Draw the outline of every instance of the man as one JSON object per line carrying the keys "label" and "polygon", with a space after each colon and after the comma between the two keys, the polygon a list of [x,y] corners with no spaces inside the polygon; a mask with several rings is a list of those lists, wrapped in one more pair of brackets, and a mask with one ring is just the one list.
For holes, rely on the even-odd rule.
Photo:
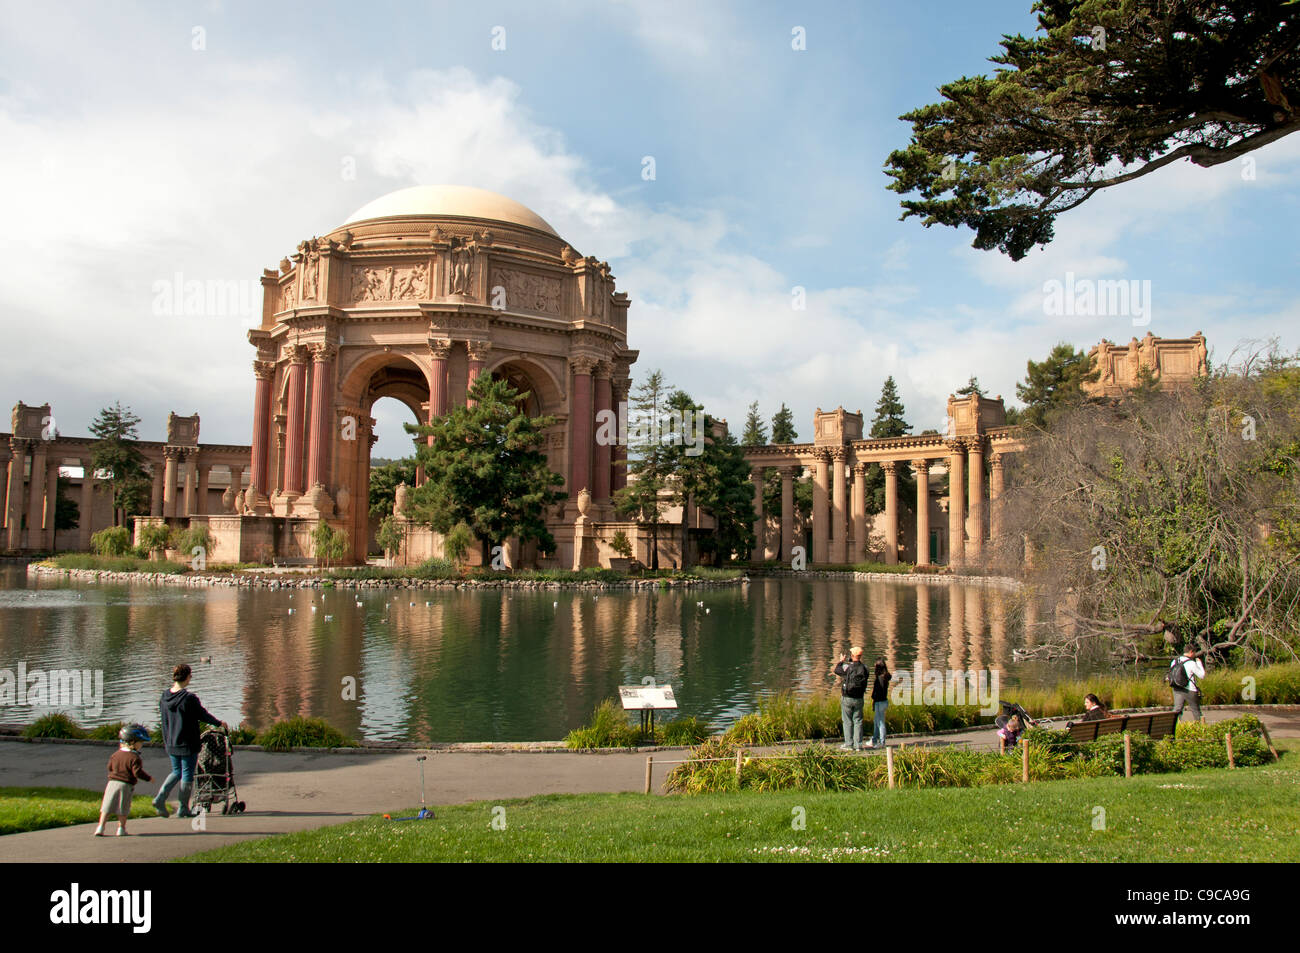
{"label": "man", "polygon": [[1188,707],[1195,721],[1203,721],[1199,700],[1199,689],[1196,679],[1205,677],[1205,670],[1197,651],[1189,645],[1182,655],[1171,662],[1167,680],[1173,691],[1173,709],[1178,722],[1184,707]]}
{"label": "man", "polygon": [[841,678],[841,704],[844,744],[840,746],[841,750],[861,750],[862,740],[864,697],[869,681],[869,672],[861,660],[863,649],[853,645],[848,656],[841,655],[832,673]]}

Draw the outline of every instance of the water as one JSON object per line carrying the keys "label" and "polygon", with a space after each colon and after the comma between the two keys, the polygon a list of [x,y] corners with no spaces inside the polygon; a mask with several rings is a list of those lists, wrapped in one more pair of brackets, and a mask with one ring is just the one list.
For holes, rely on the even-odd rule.
{"label": "water", "polygon": [[[132,719],[152,726],[158,722],[158,700],[176,663],[187,662],[196,670],[191,687],[210,711],[232,724],[246,721],[259,727],[297,715],[320,716],[353,737],[370,741],[515,741],[560,739],[622,684],[638,684],[648,676],[673,686],[681,711],[721,726],[754,709],[762,697],[786,690],[808,695],[833,687],[828,671],[850,644],[863,644],[867,663],[883,656],[891,667],[1001,670],[1003,683],[1048,684],[1060,673],[1044,665],[1013,662],[1012,649],[1025,644],[1010,594],[991,588],[829,579],[762,579],[730,588],[636,592],[485,590],[238,590],[139,585],[93,585],[29,578],[22,567],[0,566],[0,668],[103,670],[104,708],[97,716],[81,708],[68,712],[83,726]],[[26,723],[52,708],[0,708],[0,723]],[[347,699],[347,679],[356,679],[356,700]]]}

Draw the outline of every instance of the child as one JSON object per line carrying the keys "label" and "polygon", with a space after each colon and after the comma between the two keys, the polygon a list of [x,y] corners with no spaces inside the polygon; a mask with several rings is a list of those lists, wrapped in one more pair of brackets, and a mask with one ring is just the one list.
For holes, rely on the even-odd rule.
{"label": "child", "polygon": [[134,786],[137,780],[153,781],[152,777],[145,772],[143,762],[139,752],[143,742],[149,740],[149,734],[142,725],[132,724],[122,728],[119,733],[120,748],[111,756],[108,765],[108,782],[102,803],[98,826],[93,835],[97,837],[104,836],[105,823],[110,813],[116,813],[119,822],[117,836],[127,835],[126,824],[131,811]]}
{"label": "child", "polygon": [[1000,725],[997,733],[1004,751],[1014,747],[1018,742],[1023,730],[1023,726],[1019,714],[1015,714]]}

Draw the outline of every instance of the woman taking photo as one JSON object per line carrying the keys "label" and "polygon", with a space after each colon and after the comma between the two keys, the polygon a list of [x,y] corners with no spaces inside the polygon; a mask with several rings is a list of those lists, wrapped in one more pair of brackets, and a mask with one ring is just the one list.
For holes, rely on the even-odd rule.
{"label": "woman taking photo", "polygon": [[173,787],[180,781],[178,817],[193,817],[189,803],[193,788],[193,779],[199,751],[200,722],[227,727],[225,722],[220,721],[203,707],[198,697],[186,690],[191,678],[191,666],[182,663],[173,669],[174,682],[170,690],[163,693],[160,702],[164,745],[171,762],[171,772],[166,778],[152,802],[157,813],[164,817],[170,816],[165,803]]}
{"label": "woman taking photo", "polygon": [[873,748],[885,746],[886,733],[885,721],[888,704],[888,686],[892,676],[883,659],[878,658],[874,667],[874,677],[871,692],[874,720],[872,738],[866,747]]}

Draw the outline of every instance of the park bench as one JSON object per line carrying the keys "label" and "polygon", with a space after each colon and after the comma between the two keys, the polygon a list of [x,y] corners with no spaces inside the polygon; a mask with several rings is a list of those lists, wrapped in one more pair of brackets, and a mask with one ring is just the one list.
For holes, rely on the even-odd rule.
{"label": "park bench", "polygon": [[1117,716],[1101,720],[1080,722],[1069,725],[1067,729],[1072,741],[1082,742],[1093,741],[1104,735],[1122,733],[1126,731],[1145,734],[1157,740],[1174,734],[1177,716],[1173,711]]}

